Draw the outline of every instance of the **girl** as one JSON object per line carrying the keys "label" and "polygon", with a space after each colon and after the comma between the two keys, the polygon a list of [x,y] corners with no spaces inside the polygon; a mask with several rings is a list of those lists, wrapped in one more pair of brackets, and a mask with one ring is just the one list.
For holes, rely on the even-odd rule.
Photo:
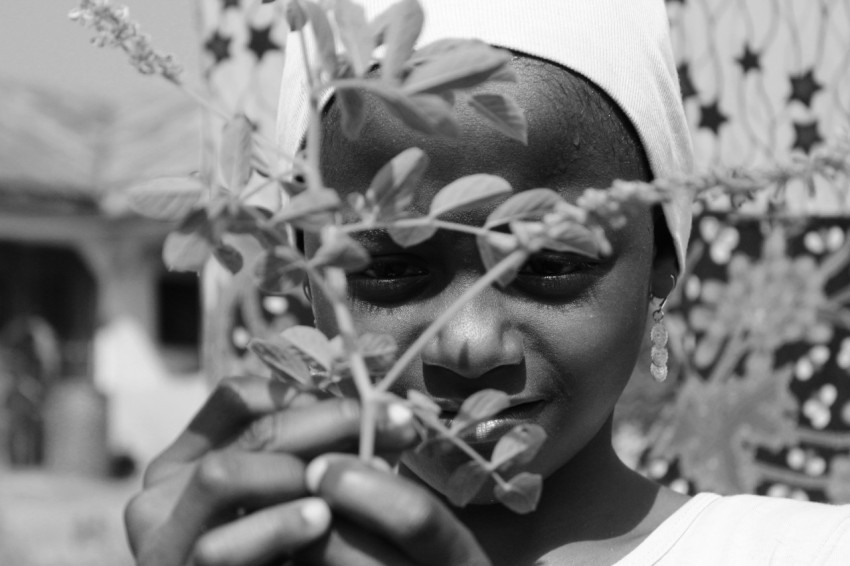
{"label": "girl", "polygon": [[[406,452],[394,473],[384,464],[366,465],[352,456],[359,430],[357,401],[346,399],[318,401],[305,397],[283,409],[283,384],[250,378],[222,382],[185,432],[147,469],[144,491],[129,504],[126,518],[131,544],[140,564],[271,564],[471,566],[706,564],[850,564],[850,509],[748,496],[723,497],[705,493],[690,499],[651,482],[624,465],[611,448],[611,414],[636,362],[649,311],[671,291],[682,263],[691,219],[686,194],[658,208],[632,211],[624,228],[608,232],[613,253],[597,261],[547,250],[531,258],[508,289],[488,288],[459,312],[396,384],[398,394],[414,388],[432,398],[449,416],[475,391],[495,388],[510,395],[510,408],[475,428],[470,444],[486,454],[506,427],[523,422],[541,424],[549,438],[527,469],[545,477],[543,497],[535,512],[518,516],[481,494],[465,509],[450,509],[443,496],[448,476],[464,460]],[[413,208],[424,212],[440,187],[463,175],[488,172],[506,178],[515,192],[546,186],[573,200],[587,187],[607,187],[616,179],[651,179],[689,171],[690,149],[668,37],[663,3],[659,0],[467,0],[463,2],[423,1],[427,18],[423,42],[445,37],[476,37],[513,51],[518,82],[486,86],[513,96],[525,110],[530,129],[527,147],[490,132],[471,111],[459,105],[460,138],[425,137],[410,131],[374,100],[368,100],[364,133],[353,143],[341,136],[339,110],[331,102],[323,120],[323,176],[328,186],[363,192],[378,169],[406,147],[421,147],[431,162],[416,192]],[[443,231],[416,247],[401,249],[382,231],[357,235],[374,260],[367,269],[349,277],[350,303],[360,332],[392,333],[402,350],[484,271],[473,236]],[[285,76],[281,113],[281,145],[286,152],[296,150],[304,131],[303,77]],[[379,432],[379,448],[391,458],[417,441],[409,411],[397,405]],[[317,327],[330,336],[337,334],[331,305],[318,288],[310,288]],[[451,215],[449,220],[480,226],[493,206]],[[318,239],[308,234],[303,242],[308,256],[318,248]],[[390,2],[367,2],[372,17]]]}

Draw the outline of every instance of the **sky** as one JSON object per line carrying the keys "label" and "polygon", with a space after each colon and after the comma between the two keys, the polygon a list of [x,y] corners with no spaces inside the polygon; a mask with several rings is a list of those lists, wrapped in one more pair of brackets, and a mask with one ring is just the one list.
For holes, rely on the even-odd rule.
{"label": "sky", "polygon": [[[122,53],[113,49],[99,49],[89,43],[93,32],[67,19],[68,12],[77,5],[76,0],[0,0],[0,81],[13,80],[66,92],[115,100],[136,92],[174,96],[176,89],[161,78],[142,76],[127,64]],[[131,16],[141,24],[142,31],[151,35],[158,50],[174,54],[188,71],[197,77],[199,53],[195,24],[193,19],[196,0],[118,0],[129,8]]]}

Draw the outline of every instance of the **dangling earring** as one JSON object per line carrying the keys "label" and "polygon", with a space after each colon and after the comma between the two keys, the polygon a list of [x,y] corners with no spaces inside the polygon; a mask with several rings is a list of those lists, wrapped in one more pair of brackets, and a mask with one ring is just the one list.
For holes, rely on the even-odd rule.
{"label": "dangling earring", "polygon": [[661,302],[652,315],[654,321],[651,330],[650,336],[652,344],[651,353],[651,362],[650,371],[656,382],[660,383],[666,380],[668,372],[667,364],[669,355],[667,350],[668,334],[664,321],[664,313],[663,308],[666,301],[666,297],[661,300]]}

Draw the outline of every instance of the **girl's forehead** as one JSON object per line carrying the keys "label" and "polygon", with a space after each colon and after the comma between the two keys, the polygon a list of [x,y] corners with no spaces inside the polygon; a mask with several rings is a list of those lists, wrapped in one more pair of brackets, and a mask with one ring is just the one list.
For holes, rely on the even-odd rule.
{"label": "girl's forehead", "polygon": [[648,178],[648,168],[637,136],[622,113],[604,94],[584,79],[553,64],[519,57],[511,62],[519,79],[514,83],[489,83],[478,90],[509,95],[523,108],[528,122],[528,144],[524,145],[492,129],[466,104],[467,96],[462,93],[457,97],[455,112],[462,132],[458,138],[427,136],[409,129],[375,98],[367,95],[365,126],[359,140],[347,141],[340,130],[338,109],[332,107],[326,115],[324,128],[323,159],[326,179],[330,185],[343,190],[364,190],[376,172],[393,157],[409,147],[420,147],[429,156],[430,162],[416,204],[426,206],[437,189],[462,176],[477,173],[489,173],[503,176],[517,190],[544,186],[559,190],[569,197],[588,187],[606,187],[616,178]]}

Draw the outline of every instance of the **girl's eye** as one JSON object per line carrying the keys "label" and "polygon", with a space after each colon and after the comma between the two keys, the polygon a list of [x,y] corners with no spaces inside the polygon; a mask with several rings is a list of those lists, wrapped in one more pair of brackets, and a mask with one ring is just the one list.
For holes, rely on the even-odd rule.
{"label": "girl's eye", "polygon": [[559,254],[538,254],[530,258],[520,270],[520,275],[524,275],[540,277],[550,277],[565,276],[589,267],[589,263],[576,256]]}
{"label": "girl's eye", "polygon": [[551,252],[544,252],[533,256],[522,266],[513,284],[519,289],[531,295],[551,300],[562,300],[579,295],[592,283],[591,275],[596,271],[597,264],[592,260],[576,255]]}
{"label": "girl's eye", "polygon": [[372,263],[364,270],[359,275],[366,278],[375,279],[399,279],[411,277],[417,277],[428,273],[423,267],[403,258],[373,258]]}
{"label": "girl's eye", "polygon": [[415,299],[428,285],[430,272],[423,262],[414,257],[403,256],[383,256],[373,257],[371,264],[365,270],[349,275],[349,286],[354,300],[377,305],[394,305]]}

